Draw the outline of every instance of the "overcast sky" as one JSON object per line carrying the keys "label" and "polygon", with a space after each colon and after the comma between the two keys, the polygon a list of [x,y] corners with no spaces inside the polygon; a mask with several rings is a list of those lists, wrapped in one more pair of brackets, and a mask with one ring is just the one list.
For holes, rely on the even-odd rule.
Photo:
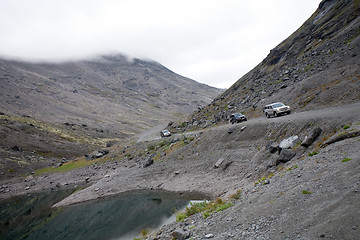
{"label": "overcast sky", "polygon": [[139,58],[152,59],[179,74],[209,85],[221,88],[228,88],[265,58],[270,50],[301,26],[317,8],[321,0],[128,0],[0,0],[0,56],[28,60],[43,60],[60,61],[86,58],[101,54],[120,53]]}

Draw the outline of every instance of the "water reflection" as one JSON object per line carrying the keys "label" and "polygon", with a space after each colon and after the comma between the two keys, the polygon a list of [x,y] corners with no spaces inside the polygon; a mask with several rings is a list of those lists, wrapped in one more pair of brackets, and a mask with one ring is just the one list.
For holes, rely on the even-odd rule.
{"label": "water reflection", "polygon": [[[12,219],[4,219],[1,215],[1,222],[5,227],[7,223],[8,232],[0,232],[0,239],[35,239],[39,240],[44,239],[50,239],[54,240],[61,239],[132,239],[140,234],[141,229],[148,228],[157,228],[167,218],[171,216],[175,209],[180,209],[186,205],[191,198],[190,196],[184,197],[178,194],[161,191],[138,191],[123,194],[113,197],[74,205],[63,208],[55,209],[43,208],[40,214],[34,207],[27,216],[26,209],[21,210],[22,216],[15,221]],[[31,215],[31,224],[22,220]],[[38,214],[30,214],[38,212]]]}

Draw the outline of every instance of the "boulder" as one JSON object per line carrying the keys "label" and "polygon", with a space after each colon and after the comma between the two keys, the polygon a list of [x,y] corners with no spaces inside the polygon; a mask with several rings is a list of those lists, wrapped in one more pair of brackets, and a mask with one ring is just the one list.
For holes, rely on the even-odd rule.
{"label": "boulder", "polygon": [[99,150],[97,153],[93,154],[85,154],[86,160],[91,160],[102,157],[103,156],[109,153],[109,150]]}
{"label": "boulder", "polygon": [[279,145],[277,142],[269,142],[267,146],[265,147],[271,152],[269,153],[274,153],[280,150]]}
{"label": "boulder", "polygon": [[301,144],[301,146],[306,147],[307,147],[311,146],[321,133],[322,131],[322,129],[318,127],[316,128],[311,132],[309,136],[306,136],[304,140]]}
{"label": "boulder", "polygon": [[109,153],[109,151],[107,150],[99,150],[98,153],[95,154],[95,157],[98,158],[99,158]]}
{"label": "boulder", "polygon": [[321,145],[321,147],[324,147],[333,143],[344,140],[346,139],[360,136],[360,130],[356,131],[352,131],[347,133],[344,133],[334,136]]}
{"label": "boulder", "polygon": [[283,149],[292,148],[295,144],[295,143],[298,138],[298,136],[294,135],[296,136],[292,136],[288,138],[287,138],[280,142],[279,147]]}
{"label": "boulder", "polygon": [[153,164],[154,162],[153,158],[154,158],[156,154],[154,152],[145,162],[143,166],[145,168]]}
{"label": "boulder", "polygon": [[185,232],[185,231],[181,229],[177,229],[171,233],[172,239],[183,240],[188,239],[190,237],[190,233],[189,232]]}
{"label": "boulder", "polygon": [[205,237],[205,239],[209,239],[214,237],[214,234],[206,234]]}
{"label": "boulder", "polygon": [[276,162],[276,166],[277,165],[280,163],[284,163],[290,161],[296,154],[296,153],[288,149],[281,149],[281,151],[278,158]]}

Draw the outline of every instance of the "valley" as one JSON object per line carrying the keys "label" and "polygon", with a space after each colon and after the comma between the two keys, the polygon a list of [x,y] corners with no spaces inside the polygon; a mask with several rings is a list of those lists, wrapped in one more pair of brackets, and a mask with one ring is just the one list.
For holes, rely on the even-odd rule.
{"label": "valley", "polygon": [[[142,191],[152,193],[165,192],[179,198],[208,200],[213,208],[193,213],[189,206],[182,215],[181,219],[148,229],[138,239],[333,239],[357,239],[360,234],[360,56],[360,1],[334,0],[322,0],[318,8],[300,28],[271,50],[265,59],[226,90],[211,87],[179,75],[155,62],[129,58],[122,55],[110,55],[81,61],[61,63],[30,63],[0,59],[0,101],[0,202],[13,201],[16,205],[19,197],[44,192],[67,193],[51,201],[52,209],[59,213],[71,207]],[[5,234],[9,233],[33,212],[32,200],[24,202],[25,206],[15,218],[3,217],[0,222]],[[280,101],[291,107],[291,114],[267,119],[262,111],[266,105]],[[229,124],[230,115],[235,113],[245,114],[248,120],[235,124]],[[26,229],[28,236],[53,218],[49,215],[46,221]],[[170,130],[173,136],[161,138],[159,132],[164,129]],[[162,203],[162,197],[153,197],[152,205]]]}

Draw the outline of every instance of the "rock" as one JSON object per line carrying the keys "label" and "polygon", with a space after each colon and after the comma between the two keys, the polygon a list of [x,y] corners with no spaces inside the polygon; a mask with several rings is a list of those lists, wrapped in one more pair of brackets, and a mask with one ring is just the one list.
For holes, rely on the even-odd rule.
{"label": "rock", "polygon": [[231,134],[236,130],[234,129],[236,128],[232,127],[228,129],[228,133]]}
{"label": "rock", "polygon": [[153,164],[154,162],[152,158],[150,158],[144,163],[143,167],[145,168]]}
{"label": "rock", "polygon": [[301,146],[308,147],[314,143],[314,142],[321,133],[322,131],[322,129],[318,127],[314,129],[309,136],[306,136],[304,140],[301,144]]}
{"label": "rock", "polygon": [[219,166],[225,161],[223,160],[225,159],[221,158],[214,164],[214,168],[219,168]]}
{"label": "rock", "polygon": [[90,154],[85,154],[86,160],[91,160],[102,157],[103,156],[109,153],[109,150],[100,150],[96,153],[91,155],[92,154],[88,155]]}
{"label": "rock", "polygon": [[109,153],[109,150],[99,150],[98,153],[95,154],[95,157],[98,158],[99,158]]}
{"label": "rock", "polygon": [[207,239],[213,238],[214,236],[214,234],[206,234],[205,237]]}
{"label": "rock", "polygon": [[296,154],[296,153],[288,149],[281,149],[281,151],[279,157],[276,162],[276,166],[277,165],[281,162],[284,163],[290,161]]}
{"label": "rock", "polygon": [[10,150],[16,151],[20,151],[20,148],[18,146],[14,146],[10,148],[12,149]]}
{"label": "rock", "polygon": [[267,145],[267,149],[271,152],[269,153],[274,153],[280,150],[279,145],[277,142],[272,142],[268,147]]}
{"label": "rock", "polygon": [[154,152],[146,161],[143,166],[145,168],[153,164],[154,163],[153,156],[154,158],[156,154]]}
{"label": "rock", "polygon": [[356,131],[354,131],[337,135],[331,138],[321,145],[321,147],[324,147],[333,143],[344,140],[346,139],[355,137],[360,136],[360,130]]}
{"label": "rock", "polygon": [[172,239],[180,240],[184,240],[190,237],[190,233],[180,229],[177,229],[171,233]]}
{"label": "rock", "polygon": [[227,162],[226,162],[222,169],[223,171],[227,169],[233,162],[234,161],[229,161]]}
{"label": "rock", "polygon": [[298,138],[299,137],[295,135],[283,140],[284,141],[280,142],[279,147],[283,149],[291,148],[293,147],[295,142]]}

